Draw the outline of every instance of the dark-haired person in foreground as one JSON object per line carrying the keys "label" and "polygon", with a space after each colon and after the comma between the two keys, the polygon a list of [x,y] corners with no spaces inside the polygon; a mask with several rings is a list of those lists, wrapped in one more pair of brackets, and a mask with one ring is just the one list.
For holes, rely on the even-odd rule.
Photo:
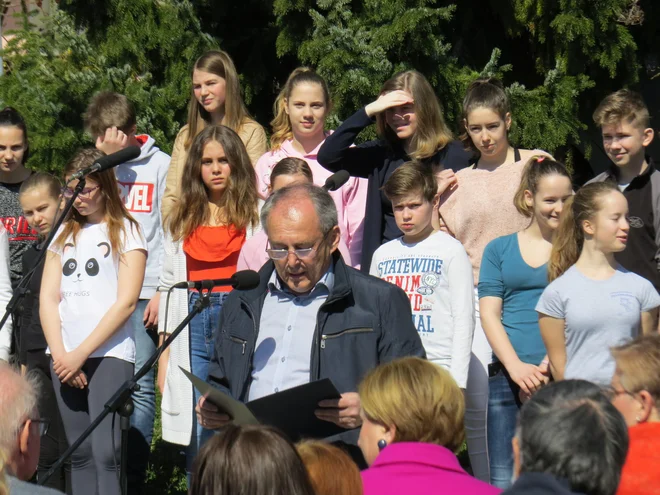
{"label": "dark-haired person in foreground", "polygon": [[566,380],[553,383],[543,388],[531,397],[520,410],[517,431],[513,441],[515,483],[505,494],[546,495],[555,494],[612,495],[616,493],[628,449],[628,435],[625,421],[598,385],[582,380]]}
{"label": "dark-haired person in foreground", "polygon": [[[261,282],[257,288],[249,291],[233,291],[225,301],[207,381],[235,398],[247,402],[316,380],[330,378],[341,395],[341,399],[322,401],[315,415],[349,430],[361,425],[358,383],[368,371],[380,364],[404,356],[425,356],[421,341],[413,324],[410,303],[404,291],[394,285],[362,273],[348,266],[337,252],[340,237],[335,204],[328,192],[310,183],[282,188],[269,197],[261,211],[261,222],[268,236],[270,261],[259,271]],[[217,429],[229,422],[229,417],[202,397],[197,404],[198,421],[204,428]],[[356,444],[358,431],[341,435],[345,443]]]}

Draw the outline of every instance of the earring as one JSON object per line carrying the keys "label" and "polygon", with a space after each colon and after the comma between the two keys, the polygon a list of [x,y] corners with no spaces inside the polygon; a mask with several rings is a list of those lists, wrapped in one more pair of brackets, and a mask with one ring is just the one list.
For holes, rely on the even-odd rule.
{"label": "earring", "polygon": [[[637,423],[640,423],[642,419],[641,416],[637,415],[639,416],[635,416],[637,417],[635,418]],[[380,443],[379,444],[380,446]]]}
{"label": "earring", "polygon": [[379,451],[382,451],[387,445],[387,444],[386,440],[382,439],[380,440],[379,440],[377,444]]}

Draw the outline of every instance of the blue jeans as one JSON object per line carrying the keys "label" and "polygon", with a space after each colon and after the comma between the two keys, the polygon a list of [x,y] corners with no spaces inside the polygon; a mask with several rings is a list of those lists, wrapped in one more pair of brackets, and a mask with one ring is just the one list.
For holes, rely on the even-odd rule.
{"label": "blue jeans", "polygon": [[[190,333],[191,370],[194,375],[205,380],[208,378],[208,370],[214,347],[214,342],[219,326],[220,311],[228,293],[210,293],[210,304],[189,323]],[[202,445],[213,436],[213,431],[205,429],[199,425],[193,412],[193,431],[190,444],[187,449],[186,458],[186,467],[188,472],[192,472],[192,463]],[[191,292],[189,298],[189,311],[193,310],[193,306],[200,296],[198,292]],[[194,389],[194,406],[198,402],[201,396],[198,390]]]}
{"label": "blue jeans", "polygon": [[[141,492],[146,474],[152,439],[155,414],[155,397],[154,368],[138,381],[140,390],[133,393],[134,410],[131,420],[131,429],[129,433],[129,444],[128,477],[129,493],[137,494]],[[139,300],[136,309],[130,317],[135,331],[136,356],[135,363],[135,373],[139,370],[156,350],[157,339],[155,331],[146,329],[143,322],[144,313],[149,300]]]}
{"label": "blue jeans", "polygon": [[513,473],[513,457],[512,440],[515,435],[517,416],[521,403],[519,397],[519,388],[511,379],[502,365],[502,369],[489,379],[489,389],[487,423],[487,430],[490,471],[490,481],[492,485],[505,490],[510,487]]}

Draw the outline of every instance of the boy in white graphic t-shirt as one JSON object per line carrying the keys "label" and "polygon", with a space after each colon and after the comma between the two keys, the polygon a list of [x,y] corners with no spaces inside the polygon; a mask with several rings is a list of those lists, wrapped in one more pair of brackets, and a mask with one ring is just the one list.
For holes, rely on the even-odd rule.
{"label": "boy in white graphic t-shirt", "polygon": [[429,360],[447,369],[462,389],[466,387],[474,327],[474,293],[471,264],[465,250],[459,241],[444,232],[434,231],[432,224],[434,206],[437,201],[437,183],[429,166],[416,162],[408,162],[395,171],[382,188],[385,195],[392,203],[395,220],[403,236],[379,247],[374,254],[370,269],[370,274],[395,284],[406,292],[410,300],[414,324],[420,335]]}

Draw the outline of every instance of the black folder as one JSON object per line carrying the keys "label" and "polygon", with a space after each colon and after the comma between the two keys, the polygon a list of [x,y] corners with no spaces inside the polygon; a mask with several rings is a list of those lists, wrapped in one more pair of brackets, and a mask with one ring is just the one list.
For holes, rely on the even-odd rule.
{"label": "black folder", "polygon": [[228,414],[237,424],[262,424],[276,427],[286,434],[293,442],[306,438],[322,439],[348,431],[333,423],[318,419],[314,413],[320,401],[328,399],[339,399],[340,395],[333,383],[328,378],[294,387],[244,404],[238,401],[180,367],[186,377],[192,382],[196,389],[210,401]]}

